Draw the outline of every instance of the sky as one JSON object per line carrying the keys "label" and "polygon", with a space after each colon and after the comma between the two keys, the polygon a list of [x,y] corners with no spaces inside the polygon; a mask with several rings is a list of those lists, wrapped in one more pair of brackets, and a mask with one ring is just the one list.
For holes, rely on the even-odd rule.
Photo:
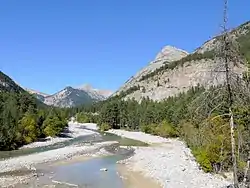
{"label": "sky", "polygon": [[[57,92],[67,86],[77,86],[88,83],[96,88],[107,89],[115,91],[127,80],[138,71],[149,63],[165,45],[170,45],[192,52],[203,43],[220,32],[220,26],[222,22],[223,6],[223,0],[125,0],[43,0],[9,0],[0,2],[0,69],[22,86],[50,94]],[[250,16],[249,10],[250,0],[229,0],[229,28],[235,27],[249,20]]]}

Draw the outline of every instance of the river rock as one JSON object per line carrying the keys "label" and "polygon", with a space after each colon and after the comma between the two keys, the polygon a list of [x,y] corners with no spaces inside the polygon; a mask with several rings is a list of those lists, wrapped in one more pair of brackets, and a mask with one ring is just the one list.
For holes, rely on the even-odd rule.
{"label": "river rock", "polygon": [[104,168],[100,169],[100,171],[108,171],[108,169],[107,168]]}

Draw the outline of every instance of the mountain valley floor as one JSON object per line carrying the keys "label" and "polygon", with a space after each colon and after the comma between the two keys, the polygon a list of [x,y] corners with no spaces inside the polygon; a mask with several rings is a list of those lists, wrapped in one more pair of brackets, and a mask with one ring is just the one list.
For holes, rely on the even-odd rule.
{"label": "mountain valley floor", "polygon": [[[168,188],[223,188],[232,183],[232,181],[221,176],[203,172],[199,167],[190,151],[182,141],[178,139],[168,139],[140,132],[131,132],[123,130],[113,130],[113,129],[106,132],[126,138],[137,140],[150,144],[146,147],[138,146],[131,146],[134,150],[134,155],[126,159],[117,162],[119,176],[124,180],[126,188],[143,187],[146,187],[137,181],[145,181],[150,188],[157,188],[161,187]],[[10,184],[29,181],[36,181],[39,174],[34,167],[39,164],[42,165],[51,162],[65,162],[69,160],[75,160],[74,157],[83,156],[82,161],[87,160],[92,157],[98,157],[108,155],[108,152],[105,152],[102,148],[118,143],[115,141],[109,141],[107,142],[103,142],[85,145],[73,145],[47,151],[24,156],[16,157],[0,161],[0,173],[2,174],[0,177],[0,186],[5,188],[7,184]],[[97,130],[96,124],[84,124],[76,123],[75,125],[80,130],[86,131],[90,133],[90,129]],[[31,171],[35,170],[35,173],[31,174],[27,173],[23,175],[15,175],[17,170]],[[129,148],[128,146],[124,146],[125,148]]]}

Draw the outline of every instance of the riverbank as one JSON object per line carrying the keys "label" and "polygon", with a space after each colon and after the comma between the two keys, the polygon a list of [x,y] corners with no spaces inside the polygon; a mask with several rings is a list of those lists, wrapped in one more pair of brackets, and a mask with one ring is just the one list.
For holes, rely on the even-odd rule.
{"label": "riverbank", "polygon": [[63,133],[63,136],[61,137],[54,137],[56,138],[48,137],[43,140],[44,141],[39,141],[31,143],[20,148],[20,149],[33,148],[48,146],[58,143],[67,141],[81,136],[84,136],[97,134],[99,134],[95,132],[90,130],[84,129],[84,124],[80,124],[72,122],[69,122],[68,124],[68,128],[67,132]]}
{"label": "riverbank", "polygon": [[0,162],[0,175],[1,173],[0,182],[0,187],[7,187],[11,185],[23,182],[29,181],[29,179],[37,175],[36,169],[36,165],[43,164],[56,161],[65,160],[71,159],[72,157],[79,156],[86,156],[95,157],[105,155],[107,155],[108,152],[102,148],[109,146],[116,145],[119,143],[115,141],[108,141],[104,142],[96,143],[92,145],[74,145],[61,148],[44,152],[23,156],[13,158],[1,161]]}
{"label": "riverbank", "polygon": [[132,139],[139,140],[153,145],[149,147],[134,147],[136,153],[131,157],[118,163],[123,164],[132,172],[138,172],[144,175],[145,177],[153,179],[161,185],[161,187],[178,188],[220,188],[230,184],[230,183],[218,175],[214,175],[204,172],[200,169],[193,156],[190,149],[181,141],[177,139],[167,139],[157,136],[147,134],[140,132],[132,132],[121,130],[109,130],[107,132]]}
{"label": "riverbank", "polygon": [[141,172],[133,171],[129,170],[126,166],[119,164],[118,165],[118,171],[119,175],[123,182],[125,188],[161,188],[161,185],[151,179],[144,176]]}

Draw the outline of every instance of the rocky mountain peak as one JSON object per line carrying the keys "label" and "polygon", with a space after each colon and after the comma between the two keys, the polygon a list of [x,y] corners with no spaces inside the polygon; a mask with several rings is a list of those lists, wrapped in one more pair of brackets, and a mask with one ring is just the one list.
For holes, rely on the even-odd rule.
{"label": "rocky mountain peak", "polygon": [[97,98],[102,98],[104,99],[109,97],[113,92],[109,90],[95,89],[92,85],[88,84],[85,84],[77,88],[78,89],[83,90],[87,92],[91,93],[97,96],[98,95],[100,96]]}
{"label": "rocky mountain peak", "polygon": [[144,67],[139,71],[132,77],[128,80],[126,82],[120,89],[113,94],[113,95],[117,95],[118,94],[122,91],[125,91],[134,86],[137,86],[139,81],[140,80],[146,75],[151,73],[157,69],[162,67],[167,62],[171,62],[179,60],[187,56],[189,53],[185,51],[169,45],[163,47],[161,51],[157,54],[156,58],[152,61],[146,66]]}
{"label": "rocky mountain peak", "polygon": [[188,55],[189,53],[181,49],[179,49],[175,47],[168,45],[162,48],[162,49],[157,55],[155,59],[155,61],[164,60],[171,62],[174,61],[178,60]]}
{"label": "rocky mountain peak", "polygon": [[41,101],[48,105],[50,105],[60,107],[71,107],[83,104],[88,104],[92,102],[104,100],[108,98],[111,94],[111,91],[107,90],[103,90],[95,89],[89,84],[85,84],[81,86],[76,88],[74,87],[68,86],[56,93],[52,95],[48,95],[34,90],[29,89],[25,89],[30,93],[33,94]]}
{"label": "rocky mountain peak", "polygon": [[[134,98],[135,100],[140,101],[144,98],[150,97],[150,99],[158,101],[163,100],[168,97],[177,95],[182,92],[185,92],[199,84],[205,87],[215,86],[224,83],[224,73],[216,74],[217,75],[212,74],[216,68],[220,65],[221,59],[216,56],[215,52],[217,47],[220,47],[221,39],[221,35],[213,37],[198,48],[193,53],[189,54],[183,50],[170,46],[165,46],[157,55],[154,61],[139,71],[122,85],[114,95],[122,94],[124,99],[130,99]],[[228,35],[239,43],[240,47],[240,51],[245,57],[248,62],[250,62],[250,53],[249,49],[250,43],[250,22],[246,22],[246,23],[228,32]],[[234,67],[234,72],[241,77],[246,70],[246,66],[242,65]]]}

